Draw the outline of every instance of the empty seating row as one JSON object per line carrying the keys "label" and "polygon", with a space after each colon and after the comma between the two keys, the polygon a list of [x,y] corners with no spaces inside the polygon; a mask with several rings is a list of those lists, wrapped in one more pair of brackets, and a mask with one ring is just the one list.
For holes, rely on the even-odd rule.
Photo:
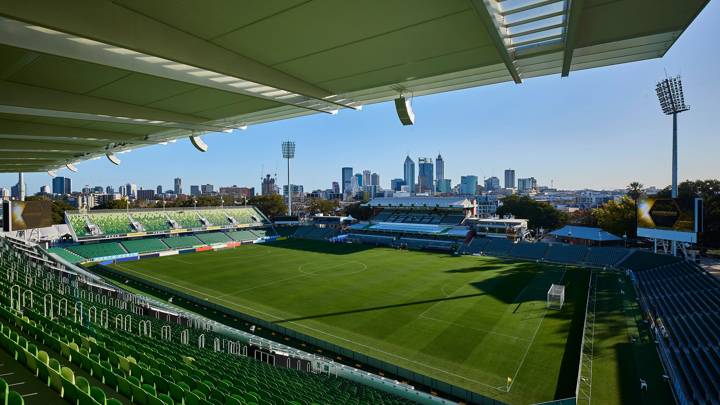
{"label": "empty seating row", "polygon": [[233,240],[229,236],[222,232],[211,232],[207,233],[202,233],[194,235],[199,239],[206,244],[214,244],[231,242]]}
{"label": "empty seating row", "polygon": [[[30,262],[0,242],[0,315],[2,347],[62,398],[71,403],[116,405],[131,402],[145,405],[204,404],[301,404],[324,403],[362,404],[403,404],[409,401],[366,385],[324,374],[313,374],[289,368],[278,368],[237,352],[229,353],[228,338],[211,331],[186,326],[184,322],[166,322],[148,314],[149,306],[127,294],[117,295],[55,277],[50,270],[43,274],[35,262]],[[55,314],[43,314],[42,306],[26,301],[11,301],[9,292],[13,283],[23,290],[53,297],[55,302],[69,301],[69,307],[94,308],[98,313],[65,311],[58,305]],[[32,274],[36,282],[28,282],[27,274]],[[78,320],[78,315],[87,313],[87,318]],[[186,332],[189,340],[184,342],[182,337]],[[100,313],[99,319],[90,315]],[[211,343],[204,346],[204,339]]]}
{"label": "empty seating row", "polygon": [[127,253],[120,244],[113,242],[104,242],[102,243],[93,243],[69,246],[66,249],[78,255],[89,259],[101,257],[120,255]]}
{"label": "empty seating row", "polygon": [[147,238],[145,239],[135,239],[122,241],[121,243],[128,253],[137,253],[156,252],[161,251],[168,250],[168,246],[163,243],[161,239],[155,238]]}
{"label": "empty seating row", "polygon": [[641,252],[635,252],[620,265],[636,269],[635,273],[640,294],[659,328],[664,328],[663,339],[668,348],[670,367],[674,370],[686,398],[696,403],[716,403],[720,397],[720,353],[718,353],[718,339],[720,329],[720,281],[715,277],[694,264],[673,258]]}

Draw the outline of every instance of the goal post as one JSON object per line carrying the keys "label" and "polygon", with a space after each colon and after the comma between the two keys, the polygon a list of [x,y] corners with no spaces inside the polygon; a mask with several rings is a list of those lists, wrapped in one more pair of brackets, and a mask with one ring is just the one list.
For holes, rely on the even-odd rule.
{"label": "goal post", "polygon": [[565,296],[565,286],[557,284],[552,284],[549,289],[547,295],[547,308],[550,309],[561,310],[564,304]]}

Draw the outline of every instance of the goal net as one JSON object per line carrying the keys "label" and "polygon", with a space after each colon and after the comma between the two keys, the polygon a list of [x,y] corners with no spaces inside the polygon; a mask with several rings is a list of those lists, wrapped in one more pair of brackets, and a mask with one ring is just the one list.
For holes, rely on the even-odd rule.
{"label": "goal net", "polygon": [[553,309],[560,310],[564,304],[565,294],[565,286],[557,284],[552,284],[547,294],[547,309]]}

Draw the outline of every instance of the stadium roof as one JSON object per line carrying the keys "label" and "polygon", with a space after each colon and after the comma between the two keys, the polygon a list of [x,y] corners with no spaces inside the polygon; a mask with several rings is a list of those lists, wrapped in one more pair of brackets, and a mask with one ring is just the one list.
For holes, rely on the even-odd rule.
{"label": "stadium roof", "polygon": [[366,205],[370,207],[376,207],[380,208],[385,207],[389,208],[408,207],[451,208],[470,208],[475,205],[468,199],[455,197],[429,197],[415,196],[413,197],[381,197],[370,200]]}
{"label": "stadium roof", "polygon": [[562,237],[595,241],[601,242],[612,241],[619,241],[621,238],[613,234],[607,232],[599,228],[576,226],[564,226],[564,227],[549,233],[552,235]]}
{"label": "stadium roof", "polygon": [[0,6],[0,171],[43,171],[91,158],[207,132],[232,131],[253,124],[317,113],[334,113],[340,109],[358,109],[361,105],[389,100],[403,95],[416,96],[507,81],[521,82],[528,78],[661,57],[710,0],[420,0],[409,2],[373,0],[348,2],[299,0],[243,2],[231,0],[211,1],[144,0],[86,1],[27,0],[3,2]]}

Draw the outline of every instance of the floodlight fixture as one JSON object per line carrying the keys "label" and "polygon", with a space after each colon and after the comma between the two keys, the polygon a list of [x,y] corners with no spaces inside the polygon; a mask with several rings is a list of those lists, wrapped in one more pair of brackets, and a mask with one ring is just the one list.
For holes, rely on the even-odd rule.
{"label": "floodlight fixture", "polygon": [[290,180],[290,160],[295,157],[295,141],[283,141],[282,144],[282,150],[283,158],[287,160],[287,178],[288,212],[288,216],[292,216],[292,190]]}
{"label": "floodlight fixture", "polygon": [[57,176],[57,172],[54,170],[49,170],[48,169],[47,174],[52,177],[56,177]]}
{"label": "floodlight fixture", "polygon": [[78,171],[77,167],[73,164],[71,163],[67,163],[66,165],[67,169],[71,171],[72,172],[78,172]]}
{"label": "floodlight fixture", "polygon": [[282,150],[283,158],[287,159],[291,159],[294,158],[295,152],[295,142],[291,141],[284,141],[282,144]]}
{"label": "floodlight fixture", "polygon": [[656,91],[661,108],[664,114],[673,116],[673,135],[672,158],[672,198],[678,198],[678,189],[677,176],[678,166],[677,159],[678,155],[677,148],[677,114],[689,110],[689,106],[685,104],[684,94],[683,90],[681,76],[667,77],[656,84]]}

